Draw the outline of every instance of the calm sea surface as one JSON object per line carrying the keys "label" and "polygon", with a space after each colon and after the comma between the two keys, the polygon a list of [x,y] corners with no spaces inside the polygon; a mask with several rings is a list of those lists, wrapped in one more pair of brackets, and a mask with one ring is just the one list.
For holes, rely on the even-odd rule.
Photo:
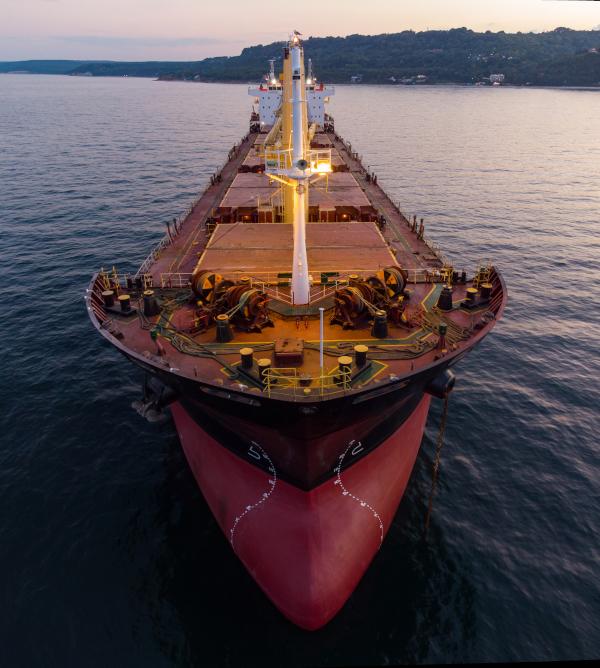
{"label": "calm sea surface", "polygon": [[325,629],[309,635],[284,621],[245,572],[209,512],[187,466],[171,423],[148,425],[129,405],[140,396],[141,374],[94,333],[82,297],[91,273],[102,265],[134,270],[165,231],[163,222],[177,215],[191,202],[246,128],[250,104],[245,86],[163,83],[144,80],[5,75],[0,77],[0,272],[2,364],[0,474],[0,664],[4,666],[274,666],[578,659],[600,657],[600,466],[600,92],[517,89],[338,87],[332,106],[339,132],[353,144],[406,213],[423,215],[428,232],[459,265],[471,269],[478,259],[490,257],[504,272],[510,291],[509,307],[491,336],[458,366],[429,540],[421,540],[440,406],[433,405],[420,457],[393,526],[379,554],[345,608]]}

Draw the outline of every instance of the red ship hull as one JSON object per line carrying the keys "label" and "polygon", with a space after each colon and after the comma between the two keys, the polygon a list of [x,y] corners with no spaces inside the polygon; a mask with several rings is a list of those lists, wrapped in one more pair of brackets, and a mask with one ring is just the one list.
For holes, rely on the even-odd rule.
{"label": "red ship hull", "polygon": [[172,406],[173,416],[187,460],[210,508],[234,550],[266,595],[287,618],[302,628],[312,631],[323,626],[338,612],[350,596],[379,548],[390,526],[411,474],[420,445],[430,403],[430,396],[425,394],[411,415],[392,436],[348,468],[344,468],[344,458],[360,451],[361,442],[352,441],[329,480],[306,492],[280,479],[267,451],[256,445],[256,457],[266,459],[270,474],[237,456],[221,445],[198,425],[178,402]]}

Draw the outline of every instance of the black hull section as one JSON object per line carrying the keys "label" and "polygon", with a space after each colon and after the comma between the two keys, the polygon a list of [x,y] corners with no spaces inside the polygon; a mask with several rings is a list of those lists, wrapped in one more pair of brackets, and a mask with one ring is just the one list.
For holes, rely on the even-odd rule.
{"label": "black hull section", "polygon": [[215,387],[181,377],[171,372],[141,363],[139,359],[130,359],[176,392],[179,401],[196,423],[222,445],[251,464],[262,466],[258,445],[268,452],[281,478],[304,490],[310,490],[333,476],[340,456],[352,442],[352,447],[345,459],[344,466],[350,466],[376,448],[401,427],[417,407],[429,383],[445,371],[451,361],[440,361],[433,367],[402,380],[378,384],[368,391],[348,394],[339,398],[323,401],[286,401]]}

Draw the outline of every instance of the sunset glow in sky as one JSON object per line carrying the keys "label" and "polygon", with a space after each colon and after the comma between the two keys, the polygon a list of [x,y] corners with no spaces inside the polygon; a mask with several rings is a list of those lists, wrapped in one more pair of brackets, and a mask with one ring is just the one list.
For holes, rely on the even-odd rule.
{"label": "sunset glow in sky", "polygon": [[124,60],[197,60],[208,56],[237,55],[244,46],[281,40],[293,29],[298,29],[306,36],[391,33],[406,30],[444,29],[464,26],[480,31],[541,31],[563,26],[579,29],[600,28],[600,2],[569,0],[306,0],[295,5],[277,0],[146,0],[0,0],[0,60],[39,58],[105,59]]}

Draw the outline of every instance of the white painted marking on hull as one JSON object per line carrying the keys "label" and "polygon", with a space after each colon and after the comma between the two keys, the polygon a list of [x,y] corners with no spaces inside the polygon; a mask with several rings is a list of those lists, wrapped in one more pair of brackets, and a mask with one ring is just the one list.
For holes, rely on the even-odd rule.
{"label": "white painted marking on hull", "polygon": [[382,543],[384,535],[384,528],[383,523],[379,514],[369,503],[351,493],[344,485],[341,478],[341,469],[345,458],[349,450],[352,449],[351,455],[356,455],[364,449],[361,442],[357,442],[352,440],[342,455],[340,455],[338,464],[334,471],[336,474],[336,478],[334,481],[334,485],[339,485],[342,495],[350,498],[357,502],[360,506],[369,510],[377,521],[379,525],[380,533],[380,547]]}
{"label": "white painted marking on hull", "polygon": [[[240,521],[248,514],[267,501],[273,492],[277,483],[277,472],[269,456],[258,443],[252,441],[248,453],[252,458],[257,459],[264,458],[268,464],[268,471],[272,474],[268,481],[269,487],[268,491],[263,492],[259,500],[252,504],[246,506],[243,512],[235,518],[233,525],[230,530],[230,542],[235,552],[235,546],[234,542],[235,536],[235,532]],[[257,448],[260,453],[257,452]]]}

